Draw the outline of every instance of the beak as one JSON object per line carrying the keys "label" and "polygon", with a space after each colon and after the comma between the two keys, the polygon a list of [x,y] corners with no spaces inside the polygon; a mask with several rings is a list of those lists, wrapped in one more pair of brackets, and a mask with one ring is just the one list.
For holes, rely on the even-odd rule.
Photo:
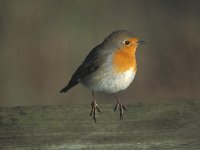
{"label": "beak", "polygon": [[145,41],[140,40],[135,43],[138,43],[140,45],[141,44],[145,44]]}

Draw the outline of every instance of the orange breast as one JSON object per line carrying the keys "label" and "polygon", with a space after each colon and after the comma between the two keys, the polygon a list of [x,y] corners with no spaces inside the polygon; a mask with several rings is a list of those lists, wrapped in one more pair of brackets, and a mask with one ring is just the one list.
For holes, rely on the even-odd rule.
{"label": "orange breast", "polygon": [[114,68],[116,72],[120,72],[121,73],[126,71],[132,68],[133,68],[133,71],[136,71],[137,67],[136,59],[135,57],[136,47],[130,46],[129,47],[125,47],[122,49],[117,50],[114,54],[113,58],[113,62]]}

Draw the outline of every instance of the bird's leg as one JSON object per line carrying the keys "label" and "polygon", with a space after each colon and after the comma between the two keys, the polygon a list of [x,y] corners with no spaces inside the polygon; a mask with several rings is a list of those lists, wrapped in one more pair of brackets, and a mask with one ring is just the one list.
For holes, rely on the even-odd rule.
{"label": "bird's leg", "polygon": [[115,97],[117,101],[117,103],[114,109],[114,113],[118,108],[120,112],[120,119],[123,119],[123,111],[128,109],[127,108],[125,105],[121,104],[121,103],[118,99],[116,95],[113,94],[114,98]]}
{"label": "bird's leg", "polygon": [[101,111],[98,106],[96,102],[94,93],[92,90],[93,100],[91,104],[92,108],[90,114],[91,117],[92,115],[95,122],[96,124],[96,109],[98,112],[102,112]]}

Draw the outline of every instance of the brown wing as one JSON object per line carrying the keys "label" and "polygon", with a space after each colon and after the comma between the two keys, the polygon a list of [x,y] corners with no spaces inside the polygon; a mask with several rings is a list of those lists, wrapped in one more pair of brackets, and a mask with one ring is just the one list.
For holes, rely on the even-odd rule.
{"label": "brown wing", "polygon": [[106,54],[103,54],[101,50],[102,48],[102,44],[99,45],[92,50],[87,56],[82,64],[82,65],[79,66],[73,75],[71,79],[67,85],[68,86],[66,86],[59,92],[61,93],[66,92],[71,88],[80,82],[81,80],[82,79],[87,76],[94,72],[95,70],[99,68],[99,67],[103,62],[104,57],[105,59],[104,55]]}

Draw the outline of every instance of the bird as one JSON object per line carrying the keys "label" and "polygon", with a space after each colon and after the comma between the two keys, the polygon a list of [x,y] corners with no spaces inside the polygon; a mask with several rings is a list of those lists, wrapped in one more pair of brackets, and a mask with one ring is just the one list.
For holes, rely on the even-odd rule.
{"label": "bird", "polygon": [[127,107],[119,100],[115,94],[120,91],[127,89],[133,80],[136,74],[137,69],[136,54],[136,50],[138,45],[146,43],[144,41],[140,40],[136,37],[129,31],[125,30],[118,30],[113,32],[109,35],[98,45],[91,50],[83,62],[77,69],[72,76],[68,83],[64,88],[60,90],[60,93],[64,93],[76,85],[80,83],[82,84],[92,92],[93,99],[91,105],[91,110],[90,115],[96,123],[96,111],[100,112],[102,111],[98,106],[95,97],[95,92],[101,92],[111,94],[116,98],[117,102],[114,108],[114,111],[119,110],[120,114],[120,119],[122,119],[124,110],[127,110]]}

